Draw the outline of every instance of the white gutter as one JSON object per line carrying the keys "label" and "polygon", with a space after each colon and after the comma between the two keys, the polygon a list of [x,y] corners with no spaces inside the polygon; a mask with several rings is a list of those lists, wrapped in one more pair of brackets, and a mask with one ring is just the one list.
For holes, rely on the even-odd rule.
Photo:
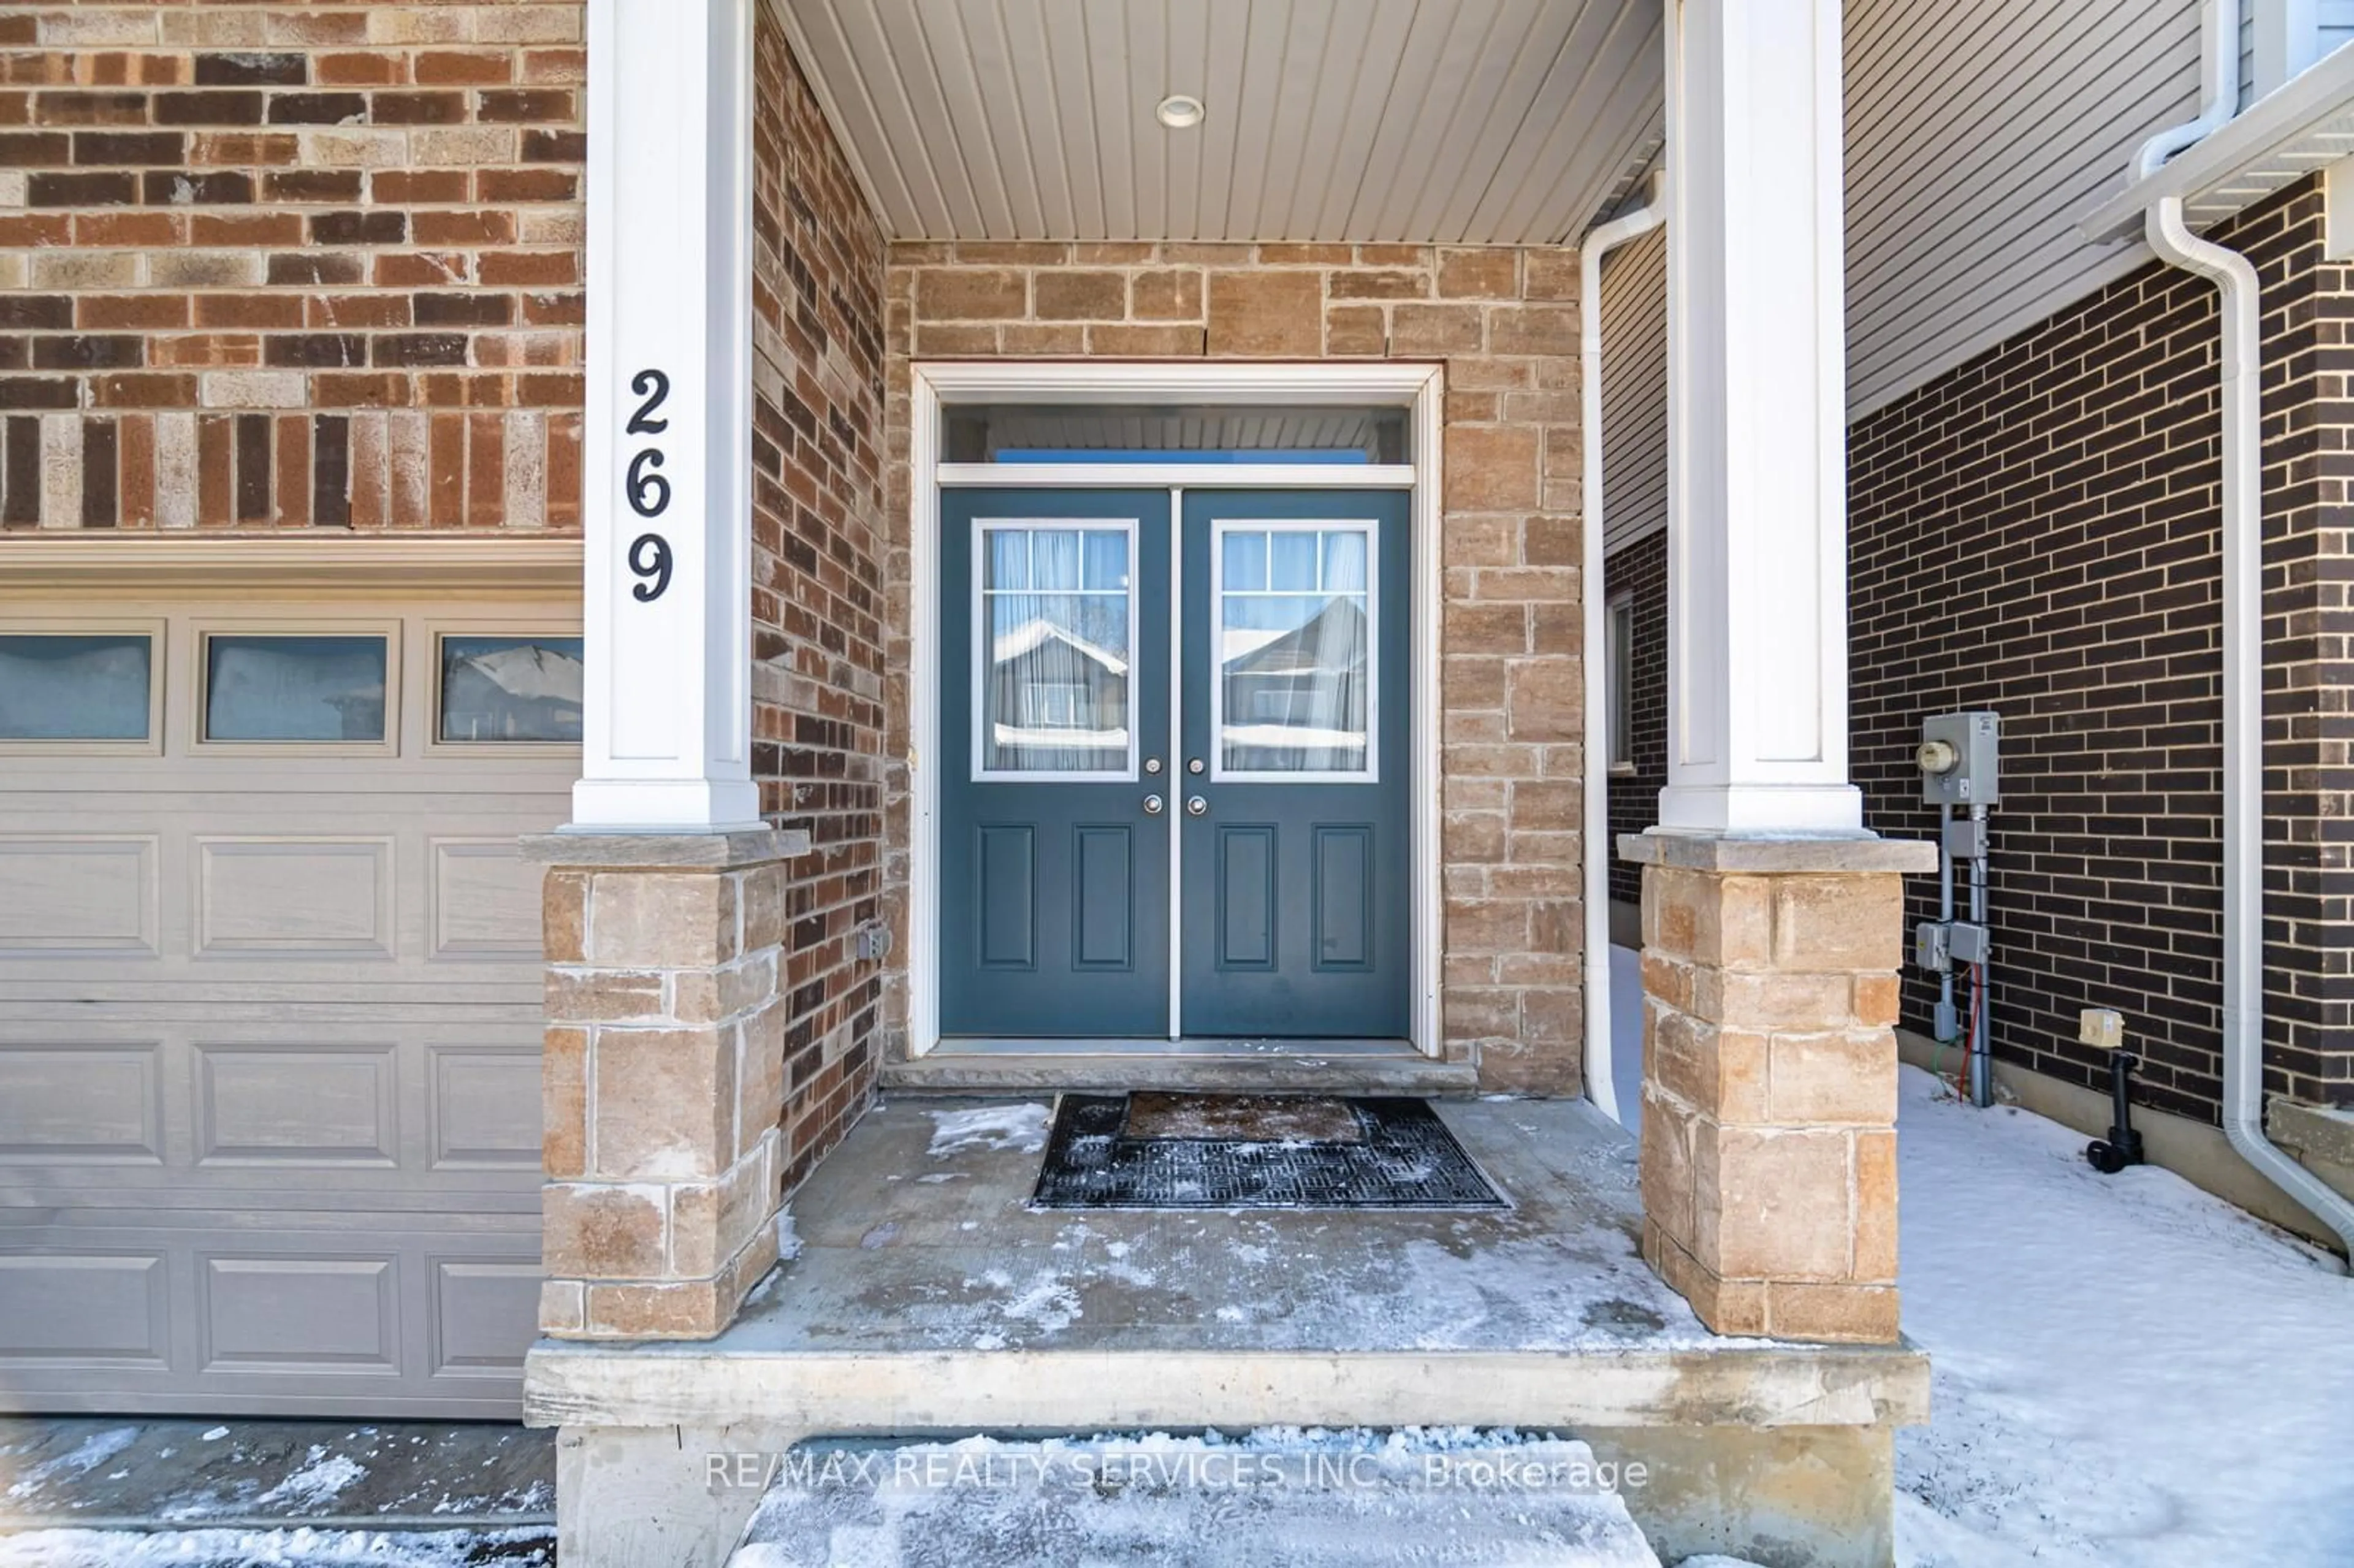
{"label": "white gutter", "polygon": [[1609,708],[1605,579],[1602,352],[1600,276],[1603,259],[1610,249],[1659,226],[1665,218],[1664,170],[1654,175],[1644,206],[1590,229],[1581,245],[1582,610],[1584,632],[1585,779],[1584,796],[1585,1075],[1588,1097],[1621,1124],[1612,1068],[1612,1009],[1607,876],[1612,853],[1608,831]]}
{"label": "white gutter", "polygon": [[2201,229],[2354,154],[2354,49],[2339,49],[2283,87],[2252,103],[2224,127],[2171,159],[2147,178],[2130,178],[2080,219],[2076,228],[2087,239],[2107,241],[2143,238],[2146,210],[2159,195],[2181,195],[2190,224]]}
{"label": "white gutter", "polygon": [[[2191,232],[2179,194],[2163,194],[2145,212],[2146,237],[2160,258],[2217,285],[2220,297],[2223,714],[2223,1130],[2232,1147],[2258,1172],[2329,1226],[2354,1257],[2354,1204],[2271,1142],[2264,1130],[2262,598],[2261,300],[2258,274],[2245,257]],[[2153,175],[2171,154],[2189,146],[2231,118],[2238,94],[2238,0],[2213,0],[2208,12],[2209,98],[2197,121],[2158,133],[2142,145],[2134,164],[2136,180]]]}

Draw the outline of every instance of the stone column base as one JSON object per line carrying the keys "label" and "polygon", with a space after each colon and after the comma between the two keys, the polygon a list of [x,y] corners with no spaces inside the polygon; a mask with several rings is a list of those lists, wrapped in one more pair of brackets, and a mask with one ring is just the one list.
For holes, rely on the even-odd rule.
{"label": "stone column base", "polygon": [[778,1256],[774,1222],[786,1160],[779,1123],[783,1103],[787,906],[783,860],[806,852],[806,834],[769,831],[732,834],[660,836],[547,835],[525,841],[525,854],[547,863],[544,913],[548,1025],[544,1055],[544,1281],[539,1326],[547,1336],[577,1339],[701,1339],[718,1335]]}
{"label": "stone column base", "polygon": [[1717,1333],[1889,1343],[1899,1338],[1896,1252],[1896,971],[1903,955],[1902,874],[1935,867],[1933,844],[1870,839],[1718,837],[1656,832],[1619,839],[1621,855],[1642,863],[1645,1008],[1642,1175],[1645,1257]]}

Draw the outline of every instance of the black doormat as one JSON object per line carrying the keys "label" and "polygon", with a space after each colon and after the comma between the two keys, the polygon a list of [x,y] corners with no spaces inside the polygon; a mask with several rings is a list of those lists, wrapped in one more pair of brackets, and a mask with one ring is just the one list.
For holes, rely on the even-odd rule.
{"label": "black doormat", "polygon": [[[1136,1117],[1125,1094],[1061,1096],[1031,1207],[1045,1209],[1331,1209],[1496,1210],[1509,1207],[1426,1102],[1404,1097],[1302,1100],[1299,1114],[1281,1114],[1268,1097],[1200,1097],[1200,1115],[1172,1114],[1171,1096],[1153,1096]],[[1257,1129],[1261,1136],[1223,1136]]]}

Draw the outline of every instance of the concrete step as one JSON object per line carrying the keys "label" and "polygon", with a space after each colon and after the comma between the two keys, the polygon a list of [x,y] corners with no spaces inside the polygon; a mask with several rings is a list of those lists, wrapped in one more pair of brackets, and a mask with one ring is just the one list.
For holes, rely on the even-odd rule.
{"label": "concrete step", "polygon": [[811,1441],[769,1459],[767,1492],[729,1561],[729,1568],[1090,1568],[1129,1563],[1183,1568],[1280,1563],[1288,1568],[1379,1568],[1387,1564],[1538,1565],[1553,1568],[1659,1568],[1617,1489],[1623,1478],[1579,1441],[1458,1429],[1393,1432],[1268,1430],[1233,1438],[1146,1435],[1016,1440],[973,1437],[950,1442]]}

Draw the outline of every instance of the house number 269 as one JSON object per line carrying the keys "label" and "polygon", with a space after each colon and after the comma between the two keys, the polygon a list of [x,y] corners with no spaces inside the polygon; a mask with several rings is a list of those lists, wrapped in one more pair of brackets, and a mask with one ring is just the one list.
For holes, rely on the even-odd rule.
{"label": "house number 269", "polygon": [[[661,448],[650,445],[633,453],[626,473],[625,489],[630,506],[641,518],[658,519],[667,509],[673,493],[668,481],[658,471],[665,462]],[[649,603],[662,597],[671,583],[673,561],[671,545],[661,533],[649,531],[637,536],[629,547],[625,560],[631,574],[641,580],[631,590],[637,600]],[[668,419],[653,416],[670,394],[670,378],[662,370],[648,368],[638,373],[631,382],[631,390],[644,399],[625,426],[625,435],[660,436],[667,430]]]}

